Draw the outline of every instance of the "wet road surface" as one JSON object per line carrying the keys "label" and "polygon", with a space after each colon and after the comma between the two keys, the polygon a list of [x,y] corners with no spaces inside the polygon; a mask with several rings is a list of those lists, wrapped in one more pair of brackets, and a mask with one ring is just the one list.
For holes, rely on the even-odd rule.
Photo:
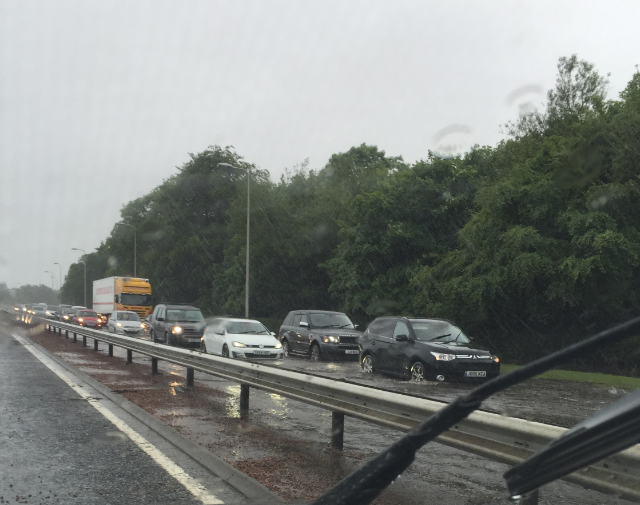
{"label": "wet road surface", "polygon": [[[47,366],[24,345],[7,333],[0,332],[0,448],[0,503],[33,503],[122,504],[168,504],[237,503],[244,502],[243,497],[123,411],[87,384],[77,381],[69,374],[73,388],[58,375],[65,371],[53,362]],[[198,498],[155,461],[162,456],[167,457],[170,470],[181,469],[191,481],[189,485],[198,492]]]}
{"label": "wet road surface", "polygon": [[[350,418],[345,419],[345,450],[341,454],[329,447],[331,417],[329,412],[273,394],[251,389],[250,410],[248,416],[241,418],[238,408],[239,385],[197,372],[194,392],[185,389],[185,368],[160,361],[161,376],[150,376],[150,358],[134,354],[134,366],[124,366],[125,350],[114,347],[114,358],[106,357],[106,345],[101,345],[98,353],[58,336],[42,334],[31,336],[54,352],[177,429],[183,434],[244,471],[287,499],[312,499],[355,468],[399,438],[401,433]],[[410,468],[376,503],[496,504],[509,503],[502,475],[508,466],[435,443],[425,447]],[[532,380],[520,391],[513,392],[489,404],[489,410],[504,412],[521,408],[522,417],[540,420],[549,413],[569,424],[618,397],[604,388],[558,381]],[[330,377],[341,378],[386,389],[445,401],[473,388],[473,384],[428,383],[416,384],[383,376],[362,374],[357,363],[313,363],[301,358],[291,358],[275,365]],[[556,482],[543,488],[540,503],[592,504],[628,502],[562,482]],[[569,402],[556,398],[560,391],[576,401]]]}

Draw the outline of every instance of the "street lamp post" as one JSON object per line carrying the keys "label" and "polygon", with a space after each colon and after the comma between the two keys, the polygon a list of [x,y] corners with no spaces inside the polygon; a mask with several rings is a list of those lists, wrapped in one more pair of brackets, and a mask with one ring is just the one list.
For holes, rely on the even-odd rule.
{"label": "street lamp post", "polygon": [[61,264],[57,262],[54,262],[55,265],[56,263],[59,267],[59,303],[61,303],[61,285],[62,279],[61,268]]}
{"label": "street lamp post", "polygon": [[120,225],[132,227],[134,231],[134,277],[137,277],[137,247],[136,230],[135,226],[125,223],[121,222],[117,222],[116,225]]}
{"label": "street lamp post", "polygon": [[45,273],[49,273],[51,277],[52,292],[53,291],[55,291],[54,286],[54,276],[52,272],[48,271],[44,271]]}
{"label": "street lamp post", "polygon": [[86,257],[86,253],[83,249],[77,248],[72,248],[72,250],[77,251],[82,251],[83,253],[83,257],[84,259],[82,260],[84,265],[84,306],[86,307]]}
{"label": "street lamp post", "polygon": [[250,250],[250,179],[251,173],[250,168],[237,167],[227,163],[218,163],[217,167],[222,167],[239,169],[247,172],[247,213],[246,236],[246,261],[245,284],[245,318],[249,318],[249,278],[250,258],[249,254]]}

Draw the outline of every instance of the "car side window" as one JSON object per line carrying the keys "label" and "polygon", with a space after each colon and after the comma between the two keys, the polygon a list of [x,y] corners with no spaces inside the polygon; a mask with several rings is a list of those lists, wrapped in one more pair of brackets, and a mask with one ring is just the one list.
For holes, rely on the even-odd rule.
{"label": "car side window", "polygon": [[290,326],[292,322],[293,317],[293,313],[289,313],[286,318],[283,324],[283,326]]}
{"label": "car side window", "polygon": [[296,327],[299,326],[300,318],[301,318],[301,314],[295,314],[293,317],[291,325],[292,326]]}
{"label": "car side window", "polygon": [[165,312],[164,308],[160,308],[160,309],[157,315],[158,318],[164,318],[164,312]]}
{"label": "car side window", "polygon": [[402,321],[398,321],[395,326],[394,333],[393,331],[393,336],[394,340],[398,335],[405,335],[408,337],[410,334],[409,329],[406,323]]}
{"label": "car side window", "polygon": [[395,326],[396,320],[392,319],[386,319],[381,322],[381,326],[378,332],[378,335],[389,338],[392,338]]}
{"label": "car side window", "polygon": [[301,314],[300,323],[303,322],[308,322],[307,319],[307,315],[305,314]]}

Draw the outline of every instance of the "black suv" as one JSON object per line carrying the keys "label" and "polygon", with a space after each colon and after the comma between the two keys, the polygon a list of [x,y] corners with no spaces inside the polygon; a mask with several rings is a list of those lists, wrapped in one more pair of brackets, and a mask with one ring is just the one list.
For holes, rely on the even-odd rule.
{"label": "black suv", "polygon": [[188,305],[169,303],[161,303],[156,306],[152,315],[149,320],[150,328],[150,337],[153,342],[163,342],[169,345],[182,345],[190,347],[200,347],[202,338],[206,325],[204,318],[199,308]]}
{"label": "black suv", "polygon": [[489,379],[499,375],[499,359],[471,342],[458,327],[449,321],[437,319],[398,317],[379,317],[370,324],[360,340],[361,365],[364,372],[382,372],[401,376],[417,380],[439,380],[471,378]]}
{"label": "black suv", "polygon": [[356,330],[356,326],[351,321],[346,314],[338,312],[313,310],[297,310],[289,313],[280,328],[278,337],[283,346],[284,355],[297,354],[309,356],[312,360],[317,361],[330,358],[347,357],[358,358],[359,352],[358,342],[362,333]]}

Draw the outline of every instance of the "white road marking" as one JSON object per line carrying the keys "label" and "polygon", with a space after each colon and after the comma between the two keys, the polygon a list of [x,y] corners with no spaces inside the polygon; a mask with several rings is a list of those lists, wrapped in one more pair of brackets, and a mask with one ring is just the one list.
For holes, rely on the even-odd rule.
{"label": "white road marking", "polygon": [[65,369],[40,351],[21,336],[13,334],[11,335],[36,357],[40,361],[51,370],[79,395],[84,399],[128,437],[195,497],[207,505],[215,505],[224,503],[188,474],[143,437],[107,408],[100,404],[99,400],[94,397],[80,385],[75,382],[72,375]]}

